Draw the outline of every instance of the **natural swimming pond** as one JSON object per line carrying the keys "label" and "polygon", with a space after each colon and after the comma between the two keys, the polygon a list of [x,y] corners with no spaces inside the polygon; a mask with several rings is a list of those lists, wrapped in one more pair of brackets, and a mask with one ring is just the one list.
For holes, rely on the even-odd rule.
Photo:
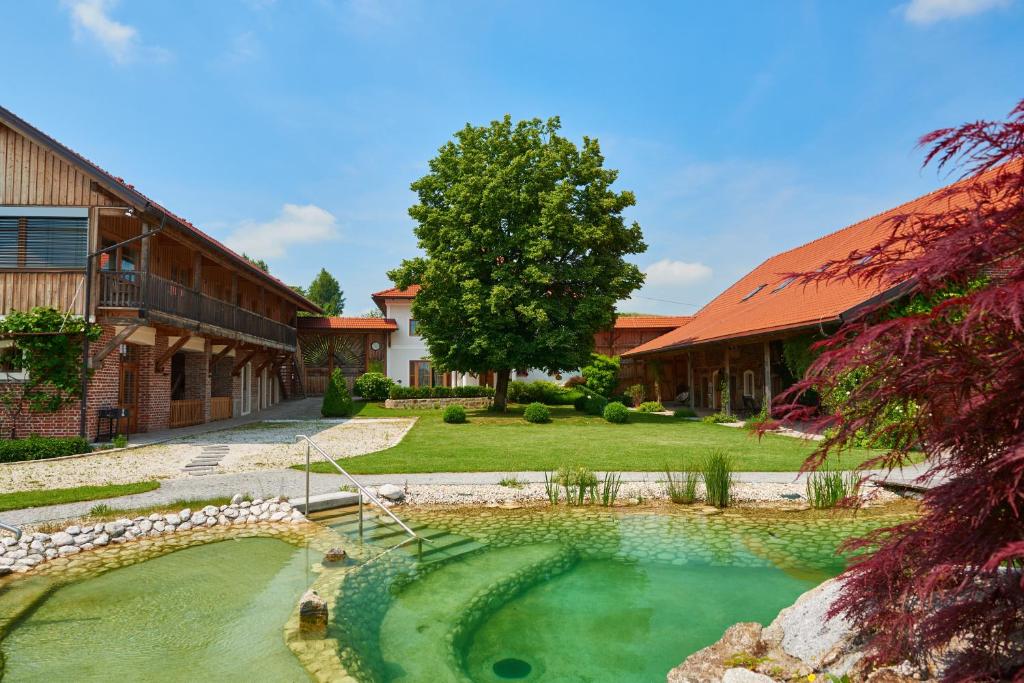
{"label": "natural swimming pond", "polygon": [[[348,573],[332,617],[331,637],[337,637],[346,666],[365,680],[414,682],[465,681],[664,681],[666,673],[688,655],[718,640],[725,628],[739,621],[769,622],[797,596],[844,569],[845,563],[834,551],[844,538],[860,534],[893,518],[805,513],[723,514],[708,516],[690,513],[570,509],[478,510],[405,512],[408,522],[433,541],[425,545],[423,560],[417,563],[414,553],[395,552]],[[394,542],[401,538],[389,524],[364,529],[370,542]],[[324,520],[343,533],[352,533],[352,520]]]}
{"label": "natural swimming pond", "polygon": [[[319,557],[310,557],[307,550],[273,538],[242,538],[195,546],[57,587],[0,642],[5,665],[0,676],[5,681],[192,681],[211,680],[308,681],[306,673],[283,640],[282,629],[310,579],[308,566]],[[32,577],[25,589],[49,590],[44,584],[51,577]]]}

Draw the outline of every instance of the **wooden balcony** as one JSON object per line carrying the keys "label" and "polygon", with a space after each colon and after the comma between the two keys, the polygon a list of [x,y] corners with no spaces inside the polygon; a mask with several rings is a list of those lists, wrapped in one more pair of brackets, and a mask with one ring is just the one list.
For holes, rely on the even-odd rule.
{"label": "wooden balcony", "polygon": [[148,316],[152,313],[163,314],[206,328],[206,333],[212,336],[246,337],[272,342],[276,345],[294,349],[296,344],[296,329],[290,326],[203,294],[193,289],[150,273],[138,272],[104,272],[99,273],[99,291],[98,306],[102,308],[136,309]]}

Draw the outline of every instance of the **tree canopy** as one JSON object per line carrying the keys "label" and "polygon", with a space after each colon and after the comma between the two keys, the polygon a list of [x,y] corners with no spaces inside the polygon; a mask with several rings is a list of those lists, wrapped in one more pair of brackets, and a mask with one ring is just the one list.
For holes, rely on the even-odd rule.
{"label": "tree canopy", "polygon": [[[816,345],[804,379],[780,400],[788,421],[813,418],[812,409],[794,404],[797,397],[812,390],[825,397],[844,391],[843,399],[816,423],[832,429],[805,467],[819,467],[828,455],[856,443],[860,433],[886,436],[894,446],[865,466],[896,466],[913,461],[919,449],[928,456],[922,481],[933,484],[923,495],[921,515],[847,543],[845,550],[860,552],[843,578],[843,590],[831,613],[845,615],[862,627],[875,662],[921,661],[941,652],[945,680],[1020,680],[1024,675],[1024,658],[1020,658],[1021,616],[1024,612],[1024,400],[1024,236],[1024,100],[1004,122],[980,121],[934,132],[921,139],[930,148],[925,160],[958,170],[971,181],[939,192],[928,209],[894,217],[881,243],[801,276],[809,284],[844,278],[903,285],[908,296],[894,307],[881,303]],[[914,407],[893,420],[893,407]]]}
{"label": "tree canopy", "polygon": [[321,307],[328,316],[339,316],[343,312],[345,300],[339,282],[326,269],[322,268],[306,291],[307,298]]}
{"label": "tree canopy", "polygon": [[496,407],[503,408],[510,370],[533,367],[556,372],[574,370],[589,361],[595,332],[614,323],[614,305],[643,284],[643,273],[623,257],[646,251],[639,224],[625,222],[622,212],[636,203],[632,192],[611,190],[618,171],[605,168],[598,141],[584,136],[581,147],[559,135],[560,119],[513,121],[507,116],[486,126],[465,125],[429,163],[430,173],[411,184],[420,201],[409,209],[423,257],[407,260],[389,274],[399,287],[421,284],[412,309],[434,363],[441,369],[475,372],[496,371]]}

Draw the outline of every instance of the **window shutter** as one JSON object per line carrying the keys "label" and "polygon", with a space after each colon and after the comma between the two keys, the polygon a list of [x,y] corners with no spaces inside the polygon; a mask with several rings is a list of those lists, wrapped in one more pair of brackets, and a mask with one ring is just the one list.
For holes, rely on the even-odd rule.
{"label": "window shutter", "polygon": [[19,225],[20,219],[17,217],[8,217],[4,216],[0,218],[0,268],[19,268],[19,262],[18,255],[19,253]]}
{"label": "window shutter", "polygon": [[0,268],[8,269],[25,268],[51,269],[64,268],[84,268],[88,251],[88,217],[44,216],[0,216]]}

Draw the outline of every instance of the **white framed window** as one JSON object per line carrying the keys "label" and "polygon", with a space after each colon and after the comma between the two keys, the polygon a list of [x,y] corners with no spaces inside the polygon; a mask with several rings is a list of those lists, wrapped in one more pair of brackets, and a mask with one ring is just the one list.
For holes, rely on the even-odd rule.
{"label": "white framed window", "polygon": [[753,371],[748,369],[743,374],[743,395],[746,397],[754,397],[755,393],[755,376]]}
{"label": "white framed window", "polygon": [[0,340],[0,382],[21,382],[27,380],[28,376],[28,372],[22,368],[22,360],[21,353],[14,345],[13,340]]}

